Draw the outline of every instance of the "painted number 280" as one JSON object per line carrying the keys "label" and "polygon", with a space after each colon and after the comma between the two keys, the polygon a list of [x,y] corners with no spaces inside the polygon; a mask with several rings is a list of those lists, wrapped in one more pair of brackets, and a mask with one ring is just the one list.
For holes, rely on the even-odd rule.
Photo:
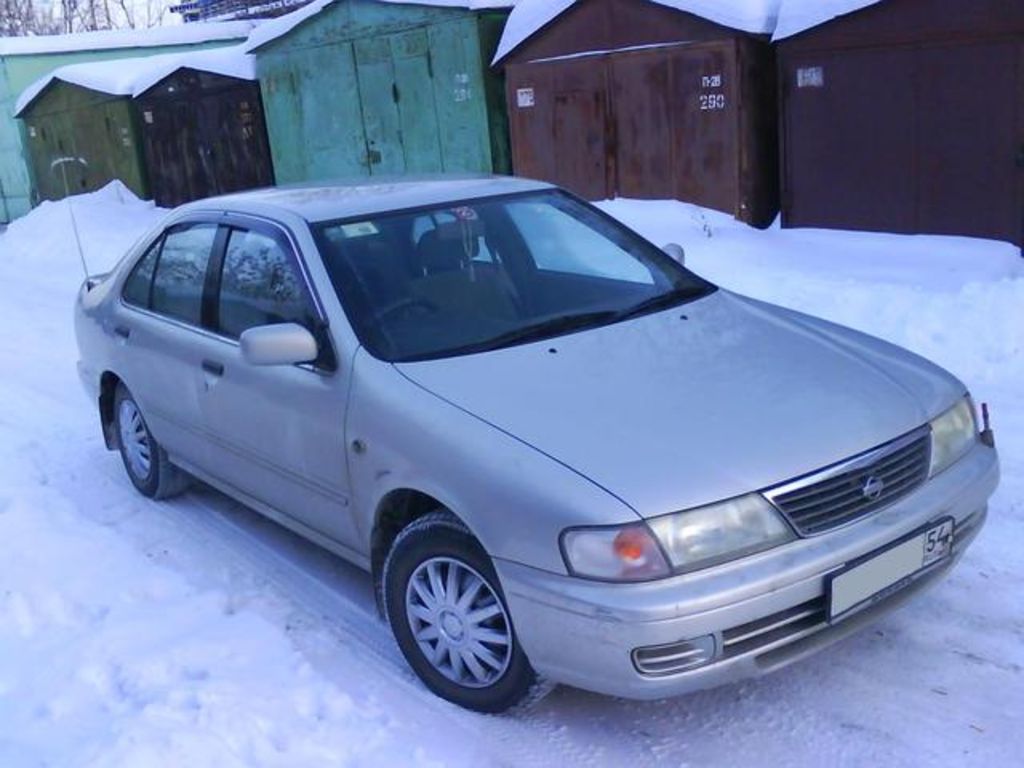
{"label": "painted number 280", "polygon": [[725,95],[720,93],[700,94],[700,108],[702,111],[715,110],[721,110],[725,108]]}

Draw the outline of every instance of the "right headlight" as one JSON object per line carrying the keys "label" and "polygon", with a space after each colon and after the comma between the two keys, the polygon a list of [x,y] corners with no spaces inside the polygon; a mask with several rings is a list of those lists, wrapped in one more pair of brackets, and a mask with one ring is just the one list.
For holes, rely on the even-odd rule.
{"label": "right headlight", "polygon": [[931,460],[929,476],[933,476],[947,468],[966,453],[977,439],[978,433],[973,404],[970,397],[964,397],[952,407],[930,422],[931,430]]}
{"label": "right headlight", "polygon": [[648,523],[667,555],[674,570],[679,571],[706,567],[768,549],[795,539],[794,533],[775,508],[761,494],[753,493],[721,502],[652,519]]}

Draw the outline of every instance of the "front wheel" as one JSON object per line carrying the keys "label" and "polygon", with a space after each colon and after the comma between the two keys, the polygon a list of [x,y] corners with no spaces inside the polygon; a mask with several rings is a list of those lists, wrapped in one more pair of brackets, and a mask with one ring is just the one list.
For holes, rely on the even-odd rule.
{"label": "front wheel", "polygon": [[512,621],[490,558],[461,522],[451,514],[443,511],[432,513],[413,522],[399,534],[384,565],[384,602],[387,616],[402,653],[415,672],[434,693],[461,706],[483,712],[501,712],[526,699],[537,678],[516,638]]}

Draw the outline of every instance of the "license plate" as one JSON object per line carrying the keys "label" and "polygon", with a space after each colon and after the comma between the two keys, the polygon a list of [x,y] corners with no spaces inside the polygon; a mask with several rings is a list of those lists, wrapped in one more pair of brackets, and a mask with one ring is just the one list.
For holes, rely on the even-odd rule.
{"label": "license plate", "polygon": [[836,621],[855,611],[888,595],[909,583],[916,575],[949,557],[952,551],[954,518],[944,518],[907,536],[882,550],[870,554],[848,565],[840,571],[828,576],[826,588],[829,606],[829,621]]}

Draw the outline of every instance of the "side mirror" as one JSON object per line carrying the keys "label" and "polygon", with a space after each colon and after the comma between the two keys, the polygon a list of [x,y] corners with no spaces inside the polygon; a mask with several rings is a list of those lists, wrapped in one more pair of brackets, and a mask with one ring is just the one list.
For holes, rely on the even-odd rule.
{"label": "side mirror", "polygon": [[250,364],[260,366],[289,365],[312,362],[319,356],[318,345],[313,335],[305,328],[295,323],[285,323],[252,328],[242,333],[239,341],[243,358]]}
{"label": "side mirror", "polygon": [[685,265],[685,252],[682,246],[675,243],[669,243],[662,247],[663,252],[681,265]]}

